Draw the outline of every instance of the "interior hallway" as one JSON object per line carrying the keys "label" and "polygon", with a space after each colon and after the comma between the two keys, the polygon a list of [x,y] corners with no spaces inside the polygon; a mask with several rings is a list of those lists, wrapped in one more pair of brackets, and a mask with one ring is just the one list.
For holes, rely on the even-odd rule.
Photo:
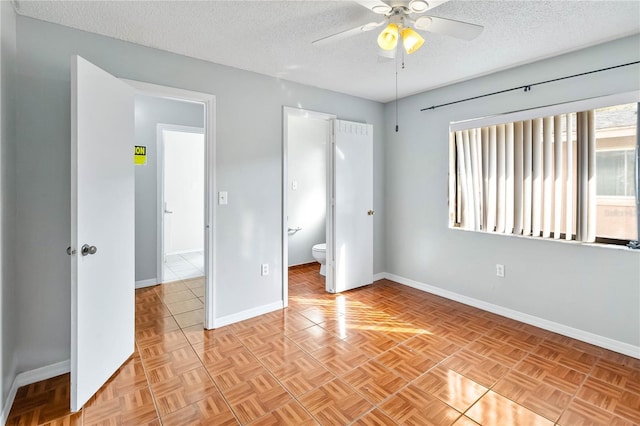
{"label": "interior hallway", "polygon": [[203,331],[202,310],[188,310],[202,288],[202,280],[186,280],[136,291],[136,351],[130,359],[90,401],[80,413],[69,415],[69,374],[19,389],[9,418],[8,425],[50,424],[217,425],[249,424],[254,425],[393,425],[397,424],[432,425],[631,425],[640,423],[640,360],[635,359],[384,280],[360,289],[337,295],[326,294],[317,264],[290,269],[289,308],[215,330]]}

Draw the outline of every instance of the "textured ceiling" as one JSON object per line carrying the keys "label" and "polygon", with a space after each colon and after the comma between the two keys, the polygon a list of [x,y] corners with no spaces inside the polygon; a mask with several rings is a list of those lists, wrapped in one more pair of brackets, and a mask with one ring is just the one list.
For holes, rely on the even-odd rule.
{"label": "textured ceiling", "polygon": [[[351,1],[44,1],[17,0],[17,10],[19,14],[135,43],[259,73],[383,102],[391,101],[395,95],[395,62],[378,62],[376,40],[379,30],[363,33],[327,46],[311,45],[313,40],[372,21],[380,21],[380,16]],[[399,93],[401,97],[640,32],[640,1],[468,1],[452,0],[431,10],[428,14],[483,25],[485,31],[472,42],[424,32],[426,41],[421,50],[405,58],[406,67],[399,72]]]}

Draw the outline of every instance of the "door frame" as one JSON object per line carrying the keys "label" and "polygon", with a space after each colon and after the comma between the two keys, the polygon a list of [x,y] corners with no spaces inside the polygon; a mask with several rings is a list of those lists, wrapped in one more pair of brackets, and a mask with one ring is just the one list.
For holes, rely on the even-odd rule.
{"label": "door frame", "polygon": [[216,316],[216,287],[215,266],[216,244],[215,236],[216,222],[215,207],[216,181],[215,177],[216,153],[216,95],[188,90],[127,79],[120,79],[134,88],[137,94],[175,100],[204,104],[205,110],[204,134],[205,138],[205,264],[205,314],[204,325],[205,329],[213,329]]}
{"label": "door frame", "polygon": [[[282,291],[283,305],[286,309],[288,305],[288,187],[288,156],[289,136],[288,131],[289,117],[300,117],[324,120],[332,123],[337,119],[336,115],[332,114],[308,110],[300,108],[283,106],[283,131],[282,170],[282,273]],[[328,154],[333,152],[332,147],[334,143],[334,133],[331,129],[327,142],[327,194],[333,194],[334,178],[333,157]],[[332,269],[330,265],[330,244],[332,244],[332,240],[327,239],[326,244],[327,244],[326,287],[327,291],[332,288],[331,275],[329,272]],[[334,231],[333,226],[331,205],[327,196],[326,233],[327,237],[332,236]]]}
{"label": "door frame", "polygon": [[[204,135],[206,128],[171,124],[158,123],[156,127],[157,171],[157,252],[157,279],[160,283],[164,283],[164,276],[165,236],[164,227],[165,223],[164,204],[164,190],[165,184],[164,161],[165,157],[163,131],[169,131],[200,134]],[[202,195],[206,198],[206,190]],[[203,165],[206,171],[206,164]]]}

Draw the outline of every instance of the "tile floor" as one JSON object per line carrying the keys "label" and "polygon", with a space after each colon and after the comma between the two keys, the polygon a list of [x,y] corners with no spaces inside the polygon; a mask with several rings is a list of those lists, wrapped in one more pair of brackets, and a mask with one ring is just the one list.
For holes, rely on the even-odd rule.
{"label": "tile floor", "polygon": [[167,255],[164,266],[164,282],[170,282],[178,280],[193,278],[204,276],[204,251],[196,251],[198,252],[193,252],[178,254]]}
{"label": "tile floor", "polygon": [[96,424],[167,425],[397,425],[599,425],[640,425],[640,361],[518,322],[384,280],[367,287],[337,295],[325,294],[317,264],[291,269],[289,308],[212,331],[202,330],[202,279],[184,280],[167,285],[141,289],[136,292],[136,352],[78,414],[68,414],[69,380],[68,374],[19,389],[7,424],[90,425]]}

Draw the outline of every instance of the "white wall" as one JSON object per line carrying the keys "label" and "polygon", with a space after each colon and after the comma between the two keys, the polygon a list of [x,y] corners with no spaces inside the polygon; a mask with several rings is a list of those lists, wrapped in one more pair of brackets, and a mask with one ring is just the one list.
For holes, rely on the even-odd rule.
{"label": "white wall", "polygon": [[[393,132],[394,103],[386,104],[385,187],[385,207],[386,271],[393,274],[620,342],[636,347],[640,346],[640,252],[583,245],[503,236],[448,229],[448,128],[449,122],[640,89],[640,69],[638,65],[535,87],[529,92],[517,91],[420,113],[421,108],[544,80],[640,60],[640,36],[635,36],[403,99],[399,103],[400,133]],[[501,279],[495,276],[495,263],[505,264],[506,277]]]}
{"label": "white wall", "polygon": [[[335,114],[342,119],[370,123],[374,125],[374,208],[377,213],[374,219],[374,272],[383,271],[383,244],[381,227],[385,209],[382,203],[383,104],[202,61],[19,16],[17,22],[18,61],[17,108],[17,219],[14,224],[21,234],[15,245],[19,300],[15,323],[19,337],[16,349],[20,372],[69,359],[70,323],[69,259],[65,252],[69,242],[69,163],[69,63],[71,54],[78,54],[119,77],[214,94],[217,106],[216,129],[216,179],[218,190],[229,191],[229,205],[216,207],[216,270],[217,298],[214,302],[219,317],[280,303],[282,299],[282,106],[293,106]],[[260,276],[260,263],[270,264],[270,275]]]}
{"label": "white wall", "polygon": [[[311,251],[313,245],[326,242],[326,161],[327,137],[330,131],[328,120],[290,116],[288,122],[288,205],[289,227],[294,228],[299,227],[303,229],[295,234],[290,234],[288,240],[288,266],[298,265],[315,261]],[[292,183],[297,181],[297,189],[293,190]]]}
{"label": "white wall", "polygon": [[136,250],[135,277],[136,281],[155,279],[157,271],[157,131],[157,124],[171,124],[195,127],[204,127],[204,106],[199,104],[139,95],[135,99],[135,144],[147,147],[147,165],[135,167],[135,205]]}
{"label": "white wall", "polygon": [[173,131],[164,131],[164,161],[165,165],[164,188],[166,208],[173,213],[165,215],[165,251],[166,255],[204,250],[204,179],[204,164],[205,154],[203,133],[193,133]]}
{"label": "white wall", "polygon": [[10,388],[17,372],[17,353],[16,348],[19,330],[16,326],[18,310],[17,284],[15,274],[15,224],[16,184],[15,180],[16,132],[15,122],[16,116],[15,99],[16,29],[16,15],[9,2],[3,0],[0,4],[0,152],[0,317],[0,348],[2,355],[0,362],[0,413],[5,405]]}

